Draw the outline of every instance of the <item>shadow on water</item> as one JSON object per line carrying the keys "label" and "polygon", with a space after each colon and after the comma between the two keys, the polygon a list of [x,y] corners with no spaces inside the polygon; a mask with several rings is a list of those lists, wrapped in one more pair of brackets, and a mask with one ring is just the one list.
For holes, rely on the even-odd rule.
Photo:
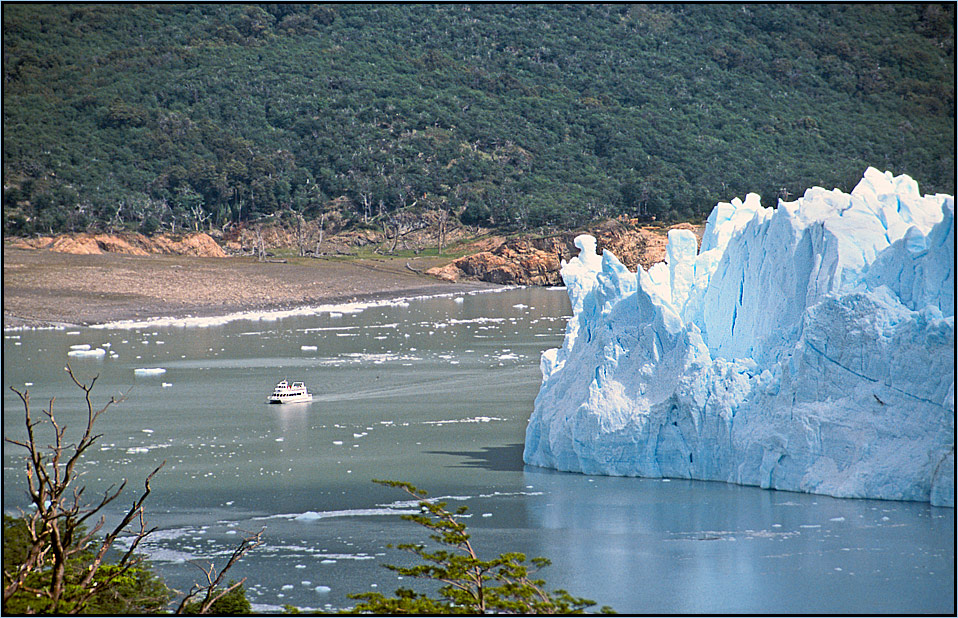
{"label": "shadow on water", "polygon": [[501,446],[491,446],[483,447],[477,451],[427,451],[432,454],[441,454],[468,458],[468,460],[449,467],[470,468],[480,468],[491,471],[515,472],[524,470],[523,454],[524,448],[523,442]]}

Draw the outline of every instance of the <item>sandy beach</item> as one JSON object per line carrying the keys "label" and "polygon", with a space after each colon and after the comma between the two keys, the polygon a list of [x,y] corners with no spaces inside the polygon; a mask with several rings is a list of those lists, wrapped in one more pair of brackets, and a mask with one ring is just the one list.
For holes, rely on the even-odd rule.
{"label": "sandy beach", "polygon": [[495,287],[484,283],[451,283],[413,272],[406,265],[421,271],[445,262],[436,258],[327,260],[303,258],[283,263],[258,262],[247,257],[209,258],[164,255],[136,256],[118,254],[80,255],[4,247],[3,254],[3,327],[58,325],[90,325],[112,321],[161,317],[212,316],[242,311],[287,309],[303,306],[467,291]]}

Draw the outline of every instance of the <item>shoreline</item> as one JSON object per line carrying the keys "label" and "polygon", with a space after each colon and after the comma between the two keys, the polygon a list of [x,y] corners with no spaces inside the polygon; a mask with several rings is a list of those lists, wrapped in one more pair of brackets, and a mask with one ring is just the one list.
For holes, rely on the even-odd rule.
{"label": "shoreline", "polygon": [[326,306],[384,302],[397,299],[494,290],[502,286],[481,282],[448,282],[414,272],[408,266],[423,270],[437,263],[438,258],[330,260],[292,260],[287,263],[256,262],[252,257],[208,258],[164,255],[136,256],[118,254],[78,255],[3,247],[3,329],[104,326],[115,322],[225,318],[236,314],[297,311]]}

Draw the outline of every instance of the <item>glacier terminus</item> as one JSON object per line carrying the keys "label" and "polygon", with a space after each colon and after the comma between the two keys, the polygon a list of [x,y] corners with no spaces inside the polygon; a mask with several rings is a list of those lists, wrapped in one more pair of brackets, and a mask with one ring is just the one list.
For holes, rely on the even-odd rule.
{"label": "glacier terminus", "polygon": [[609,250],[597,255],[595,239],[584,234],[575,240],[581,253],[562,266],[562,274],[573,308],[562,347],[546,351],[541,358],[542,384],[526,431],[524,461],[531,465],[591,474],[710,480],[843,497],[920,501],[955,507],[954,196],[921,194],[915,179],[869,168],[851,193],[814,187],[797,200],[766,209],[755,194],[713,207],[700,245],[690,230],[670,230],[666,262],[630,273]]}

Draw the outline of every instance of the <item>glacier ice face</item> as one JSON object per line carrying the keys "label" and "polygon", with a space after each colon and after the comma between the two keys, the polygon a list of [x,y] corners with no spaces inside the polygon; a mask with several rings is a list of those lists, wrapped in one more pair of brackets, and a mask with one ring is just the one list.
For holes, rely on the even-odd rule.
{"label": "glacier ice face", "polygon": [[848,497],[925,501],[954,507],[954,266],[954,196],[920,196],[915,180],[869,168],[851,194],[813,187],[797,200],[764,209],[755,194],[713,208],[700,247],[689,230],[670,231],[666,262],[632,274],[607,250],[599,257],[593,237],[576,238],[580,253],[561,269],[574,310],[562,347],[544,352],[541,363],[543,380],[526,433],[524,461],[532,465],[593,474],[703,479]]}

